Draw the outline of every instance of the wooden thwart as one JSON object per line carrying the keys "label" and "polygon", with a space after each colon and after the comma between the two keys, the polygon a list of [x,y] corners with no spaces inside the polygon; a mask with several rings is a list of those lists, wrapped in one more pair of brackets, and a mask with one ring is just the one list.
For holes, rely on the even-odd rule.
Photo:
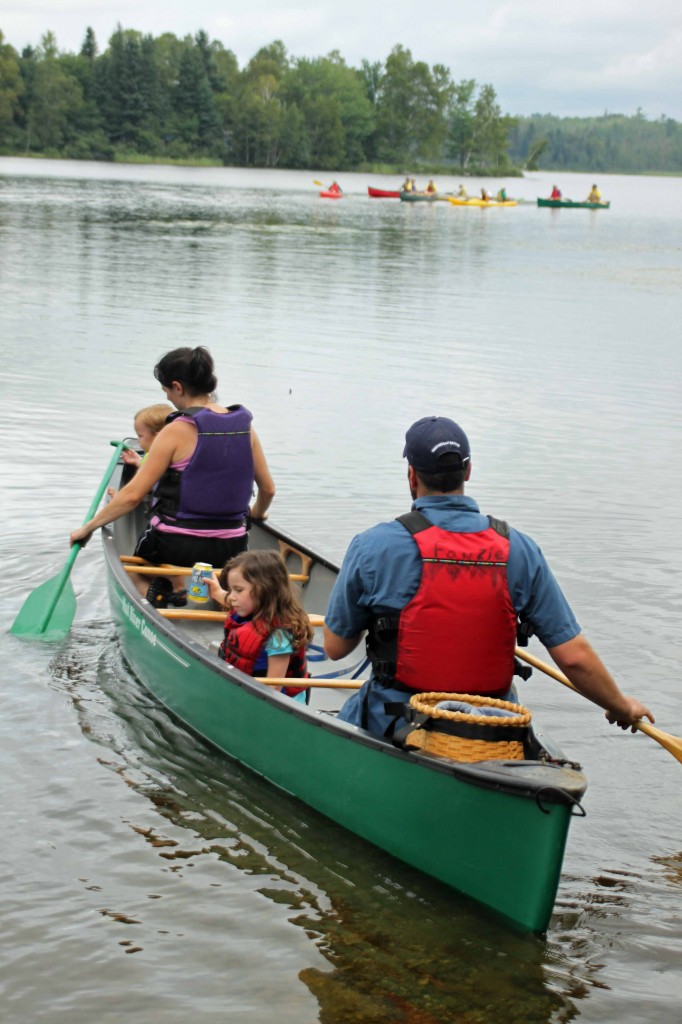
{"label": "wooden thwart", "polygon": [[359,689],[363,684],[365,680],[341,679],[302,679],[282,677],[258,677],[253,680],[269,686],[289,686],[311,688],[326,688]]}
{"label": "wooden thwart", "polygon": [[[178,576],[192,576],[193,567],[183,567],[165,563],[156,565],[134,556],[120,556],[126,572],[133,574],[156,576],[162,575],[167,577]],[[301,574],[288,574],[291,581],[307,582],[310,577],[302,572]]]}
{"label": "wooden thwart", "polygon": [[[207,609],[173,608],[162,608],[157,610],[159,615],[168,619],[176,620],[224,622],[226,617],[226,611]],[[324,616],[319,614],[311,613],[308,616],[313,627],[318,627],[324,625]]]}

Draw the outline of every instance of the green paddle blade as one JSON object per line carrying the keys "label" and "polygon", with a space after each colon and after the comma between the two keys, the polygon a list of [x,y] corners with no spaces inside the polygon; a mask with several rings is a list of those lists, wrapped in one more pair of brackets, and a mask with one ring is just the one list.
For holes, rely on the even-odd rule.
{"label": "green paddle blade", "polygon": [[63,581],[63,572],[46,581],[30,593],[19,612],[11,628],[11,633],[16,636],[33,637],[49,640],[59,640],[64,638],[68,633],[76,613],[76,597],[70,580]]}
{"label": "green paddle blade", "polygon": [[[76,599],[69,577],[76,558],[83,545],[79,542],[71,547],[68,559],[61,572],[36,588],[26,599],[10,630],[13,635],[53,640],[62,639],[67,635],[76,613]],[[87,522],[94,517],[107,485],[122,452],[128,445],[123,441],[110,443],[116,448],[84,521]]]}

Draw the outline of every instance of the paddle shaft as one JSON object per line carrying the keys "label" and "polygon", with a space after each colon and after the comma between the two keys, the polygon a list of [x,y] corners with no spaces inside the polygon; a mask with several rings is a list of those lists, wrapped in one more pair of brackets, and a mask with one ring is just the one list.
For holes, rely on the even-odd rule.
{"label": "paddle shaft", "polygon": [[[68,579],[77,556],[83,545],[79,541],[72,546],[68,559],[57,579],[56,587],[51,599],[46,607],[45,612],[39,624],[37,632],[44,633],[51,618]],[[129,447],[122,441],[117,444],[116,448],[90,507],[83,521],[83,525],[93,518],[101,501],[112,474],[119,460],[122,450]]]}
{"label": "paddle shaft", "polygon": [[[634,724],[635,728],[656,741],[675,757],[682,764],[682,739],[657,728],[642,718]],[[517,657],[561,683],[575,692],[581,693],[561,671],[555,668],[521,648],[517,647],[515,652]]]}

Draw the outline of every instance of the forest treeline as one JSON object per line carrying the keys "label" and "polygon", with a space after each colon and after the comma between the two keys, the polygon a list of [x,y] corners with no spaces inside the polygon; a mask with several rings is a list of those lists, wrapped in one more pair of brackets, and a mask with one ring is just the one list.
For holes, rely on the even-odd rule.
{"label": "forest treeline", "polygon": [[605,113],[602,117],[572,118],[538,114],[517,118],[509,137],[509,160],[522,166],[541,167],[546,170],[558,170],[594,173],[682,173],[682,124],[666,116],[650,122],[640,109],[634,116]]}
{"label": "forest treeline", "polygon": [[349,67],[338,52],[312,59],[291,57],[279,40],[259,50],[242,70],[234,54],[202,31],[181,40],[169,32],[155,37],[119,27],[101,54],[93,31],[88,27],[79,54],[59,52],[54,34],[46,32],[37,48],[26,47],[20,55],[0,36],[0,153],[57,155],[74,158],[112,159],[136,155],[172,160],[208,159],[229,165],[296,168],[351,169],[374,163],[410,169],[442,163],[455,164],[471,173],[485,169],[502,173],[510,170],[507,154],[512,119],[502,114],[493,87],[470,80],[455,82],[446,66],[415,61],[409,50],[397,45],[383,63],[363,61],[360,68]]}
{"label": "forest treeline", "polygon": [[337,51],[318,58],[293,58],[279,40],[261,49],[241,70],[234,53],[202,31],[180,39],[169,32],[156,37],[118,27],[101,53],[93,29],[87,28],[79,53],[60,52],[54,33],[46,32],[38,47],[26,47],[20,54],[0,36],[0,152],[102,160],[145,159],[218,163],[240,166],[350,170],[371,168],[395,171],[435,170],[471,174],[511,175],[527,167],[594,171],[682,171],[682,126],[667,117],[651,123],[642,114],[577,120],[538,115],[519,119],[502,113],[493,85],[466,79],[456,81],[447,67],[414,60],[409,49],[397,44],[383,62],[362,61],[359,68],[350,67]]}

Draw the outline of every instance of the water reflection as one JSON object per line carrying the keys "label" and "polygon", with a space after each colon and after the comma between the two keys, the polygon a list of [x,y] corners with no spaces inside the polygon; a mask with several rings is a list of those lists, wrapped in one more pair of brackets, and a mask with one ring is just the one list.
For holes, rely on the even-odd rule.
{"label": "water reflection", "polygon": [[[256,880],[254,891],[285,910],[288,923],[303,931],[327,964],[300,968],[299,977],[320,1003],[320,1021],[338,1024],[450,1024],[457,1021],[569,1022],[579,1014],[575,1004],[594,983],[592,967],[538,938],[517,936],[480,909],[345,832],[200,743],[174,724],[129,674],[114,640],[106,641],[100,627],[98,660],[87,657],[87,647],[76,644],[61,652],[53,662],[53,684],[71,697],[85,736],[105,749],[99,760],[152,805],[166,824],[127,824],[158,857],[160,871],[173,874],[179,885],[190,870],[196,876],[206,867],[218,888],[225,880],[214,868],[216,860]],[[117,906],[101,906],[99,913],[129,928],[123,941],[127,953],[142,952],[153,935],[140,940],[138,918]],[[214,924],[197,910],[186,920],[187,938]],[[277,955],[262,932],[257,936],[264,960]],[[240,912],[238,900],[222,908],[229,917]]]}

